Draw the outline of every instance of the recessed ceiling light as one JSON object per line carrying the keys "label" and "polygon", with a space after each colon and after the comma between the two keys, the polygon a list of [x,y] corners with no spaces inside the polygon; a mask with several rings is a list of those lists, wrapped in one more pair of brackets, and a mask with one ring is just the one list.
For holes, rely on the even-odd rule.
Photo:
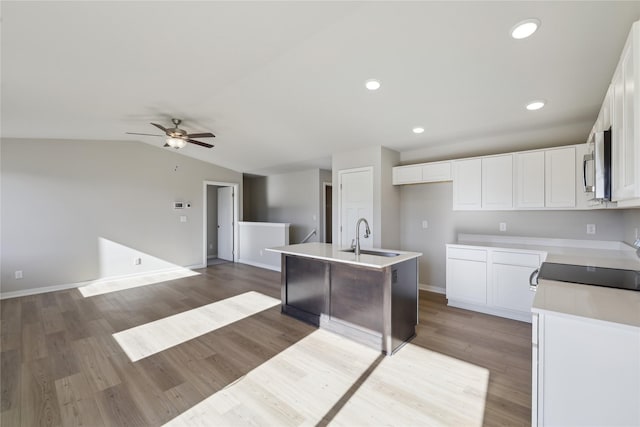
{"label": "recessed ceiling light", "polygon": [[538,110],[544,107],[545,105],[545,101],[543,100],[535,100],[526,105],[526,109],[532,111]]}
{"label": "recessed ceiling light", "polygon": [[515,39],[523,39],[528,37],[532,35],[539,27],[541,23],[538,19],[533,18],[522,21],[516,24],[511,30],[511,36]]}
{"label": "recessed ceiling light", "polygon": [[370,79],[366,81],[365,85],[368,90],[374,91],[380,88],[381,85],[379,81],[374,79]]}
{"label": "recessed ceiling light", "polygon": [[413,133],[418,134],[420,134],[424,132],[425,130],[424,128],[420,127],[415,127],[412,129]]}

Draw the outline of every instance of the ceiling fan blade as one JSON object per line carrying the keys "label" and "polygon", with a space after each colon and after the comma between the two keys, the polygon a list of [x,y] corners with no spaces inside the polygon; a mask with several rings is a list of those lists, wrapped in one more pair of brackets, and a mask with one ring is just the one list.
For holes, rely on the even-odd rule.
{"label": "ceiling fan blade", "polygon": [[155,136],[165,136],[163,135],[154,134],[140,133],[130,132],[126,132],[126,134],[134,135],[138,135]]}
{"label": "ceiling fan blade", "polygon": [[209,132],[205,132],[207,133],[199,133],[187,134],[186,136],[189,138],[200,138],[211,137],[215,137],[215,135]]}
{"label": "ceiling fan blade", "polygon": [[198,141],[190,139],[186,139],[187,142],[198,145],[208,148],[210,148],[214,147],[214,145]]}
{"label": "ceiling fan blade", "polygon": [[166,133],[167,131],[167,129],[161,125],[153,123],[149,123],[152,125],[158,128],[164,132]]}

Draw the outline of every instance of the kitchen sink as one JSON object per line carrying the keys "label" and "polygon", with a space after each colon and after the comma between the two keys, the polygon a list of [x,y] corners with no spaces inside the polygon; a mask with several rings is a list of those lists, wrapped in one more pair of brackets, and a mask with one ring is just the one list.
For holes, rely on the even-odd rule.
{"label": "kitchen sink", "polygon": [[[361,256],[363,254],[377,256],[388,257],[392,257],[399,256],[399,253],[380,251],[361,249],[360,252]],[[342,250],[342,252],[355,253],[355,249],[351,247],[351,249]]]}

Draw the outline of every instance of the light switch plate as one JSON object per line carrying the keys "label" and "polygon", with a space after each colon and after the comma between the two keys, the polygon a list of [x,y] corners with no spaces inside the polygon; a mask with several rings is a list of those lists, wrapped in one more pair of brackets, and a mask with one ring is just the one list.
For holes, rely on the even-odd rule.
{"label": "light switch plate", "polygon": [[595,235],[596,233],[596,225],[594,224],[587,224],[586,233],[589,234]]}
{"label": "light switch plate", "polygon": [[181,216],[180,217],[180,222],[186,223],[187,221],[187,216],[183,215]]}
{"label": "light switch plate", "polygon": [[501,232],[505,232],[507,229],[507,224],[506,222],[503,222],[499,223],[499,229]]}

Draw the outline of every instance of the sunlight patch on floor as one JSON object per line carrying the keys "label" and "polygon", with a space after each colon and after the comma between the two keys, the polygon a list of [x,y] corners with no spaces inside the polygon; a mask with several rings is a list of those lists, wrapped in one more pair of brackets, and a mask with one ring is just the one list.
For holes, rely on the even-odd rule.
{"label": "sunlight patch on floor", "polygon": [[116,279],[111,280],[99,279],[78,288],[81,294],[85,297],[89,297],[150,285],[197,275],[201,274],[185,268],[156,273],[147,274],[139,276]]}
{"label": "sunlight patch on floor", "polygon": [[203,306],[113,334],[114,338],[132,362],[139,360],[192,339],[280,304],[280,300],[257,292],[251,291]]}
{"label": "sunlight patch on floor", "polygon": [[332,425],[447,425],[482,426],[489,370],[409,344],[392,357],[385,357],[359,387],[350,389],[379,357],[379,352],[321,329],[314,332],[256,368],[237,381],[209,397],[169,422],[164,426],[195,426],[314,425],[328,421]]}
{"label": "sunlight patch on floor", "polygon": [[386,357],[333,419],[332,425],[342,426],[391,424],[398,425],[461,426],[482,426],[489,378],[489,370],[412,344],[407,344],[397,353],[391,357]]}

